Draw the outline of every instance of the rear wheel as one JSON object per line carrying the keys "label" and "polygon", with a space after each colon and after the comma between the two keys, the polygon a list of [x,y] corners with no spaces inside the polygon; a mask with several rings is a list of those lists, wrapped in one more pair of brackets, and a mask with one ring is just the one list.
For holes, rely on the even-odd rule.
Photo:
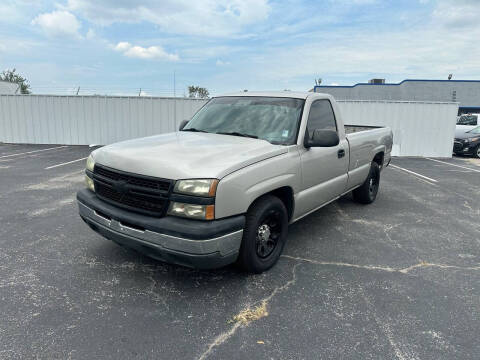
{"label": "rear wheel", "polygon": [[288,228],[288,217],[286,208],[282,201],[278,198],[272,195],[268,195],[261,198],[254,203],[248,211],[246,217],[246,223],[243,234],[243,238],[238,259],[238,263],[245,271],[256,273],[260,273],[269,269],[277,262],[282,252],[286,241]]}
{"label": "rear wheel", "polygon": [[372,162],[369,174],[367,178],[363,184],[359,187],[357,189],[353,190],[353,194],[354,200],[360,203],[365,204],[369,204],[375,201],[378,191],[380,183],[380,170],[379,166],[376,162]]}

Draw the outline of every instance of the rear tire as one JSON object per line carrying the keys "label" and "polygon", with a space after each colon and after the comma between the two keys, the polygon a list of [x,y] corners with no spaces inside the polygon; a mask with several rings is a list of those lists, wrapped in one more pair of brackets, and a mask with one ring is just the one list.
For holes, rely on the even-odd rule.
{"label": "rear tire", "polygon": [[288,217],[286,208],[283,202],[278,198],[272,195],[267,195],[255,201],[248,211],[246,217],[246,223],[243,234],[243,237],[237,262],[244,271],[255,273],[260,273],[269,269],[277,262],[282,252],[287,239],[288,225]]}
{"label": "rear tire", "polygon": [[369,174],[367,178],[363,184],[359,187],[353,191],[353,197],[355,201],[364,204],[369,204],[374,202],[376,198],[378,191],[380,183],[380,170],[379,166],[376,162],[372,162]]}

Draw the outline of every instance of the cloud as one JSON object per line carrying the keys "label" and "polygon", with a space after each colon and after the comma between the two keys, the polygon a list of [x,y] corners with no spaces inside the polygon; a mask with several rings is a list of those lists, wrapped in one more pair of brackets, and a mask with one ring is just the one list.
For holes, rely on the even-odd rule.
{"label": "cloud", "polygon": [[[364,24],[360,27],[345,26],[315,30],[296,35],[295,41],[273,42],[262,48],[261,52],[253,48],[234,61],[236,72],[240,74],[238,84],[242,87],[257,87],[261,84],[274,83],[277,88],[283,87],[294,88],[295,84],[304,84],[304,79],[322,77],[329,83],[350,84],[377,76],[384,77],[390,82],[397,82],[407,78],[447,78],[449,73],[453,73],[456,79],[477,79],[480,73],[480,48],[471,45],[480,37],[480,2],[471,0],[445,1],[434,3],[429,15],[423,16],[422,12],[415,18],[413,13],[405,23],[383,28],[379,26],[371,27]],[[470,15],[461,16],[455,12],[456,6],[475,15],[470,22]]]}
{"label": "cloud", "polygon": [[158,46],[142,47],[137,45],[135,46],[127,42],[119,42],[115,47],[114,45],[114,50],[120,52],[124,55],[128,57],[144,59],[158,59],[172,61],[178,61],[180,57],[176,54],[171,54],[166,52],[162,47]]}
{"label": "cloud", "polygon": [[86,38],[88,39],[92,39],[96,37],[96,34],[94,30],[90,28],[87,32],[86,34]]}
{"label": "cloud", "polygon": [[219,59],[216,61],[216,65],[219,66],[223,66],[228,65],[231,63],[228,61],[224,61]]}
{"label": "cloud", "polygon": [[138,1],[118,0],[68,0],[67,4],[60,8],[78,14],[92,23],[102,26],[108,26],[115,23],[138,23],[145,22],[157,25],[162,30],[169,33],[196,35],[204,35],[214,37],[225,37],[235,34],[244,35],[243,29],[249,25],[260,22],[268,17],[270,10],[269,0],[211,0],[201,1],[179,0],[142,0]]}
{"label": "cloud", "polygon": [[480,26],[480,2],[477,0],[440,0],[433,13],[433,20],[451,28],[463,28],[471,26]]}
{"label": "cloud", "polygon": [[378,0],[329,0],[331,1],[338,4],[338,3],[342,3],[348,5],[367,5],[374,4],[378,2]]}
{"label": "cloud", "polygon": [[124,52],[130,49],[133,46],[129,43],[127,42],[120,42],[113,48],[117,51]]}
{"label": "cloud", "polygon": [[57,10],[50,13],[44,13],[39,15],[32,20],[31,24],[39,26],[47,35],[52,36],[70,36],[80,38],[79,30],[82,24],[77,20],[76,16],[69,12],[61,10]]}
{"label": "cloud", "polygon": [[31,18],[33,17],[33,14],[37,14],[40,9],[44,6],[40,1],[22,0],[2,0],[0,3],[0,24],[17,24],[26,22],[30,22]]}

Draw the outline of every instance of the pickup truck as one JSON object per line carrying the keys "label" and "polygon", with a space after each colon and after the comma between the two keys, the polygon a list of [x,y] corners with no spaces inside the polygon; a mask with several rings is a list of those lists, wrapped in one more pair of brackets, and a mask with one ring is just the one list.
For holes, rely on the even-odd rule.
{"label": "pickup truck", "polygon": [[247,272],[260,273],[272,267],[278,260],[286,243],[288,226],[352,190],[354,200],[364,204],[372,203],[376,198],[380,182],[380,172],[390,161],[393,137],[390,129],[364,126],[345,126],[337,104],[332,96],[318,93],[274,92],[255,93],[245,92],[213,98],[196,113],[190,121],[181,123],[179,131],[116,143],[97,149],[88,157],[86,167],[86,188],[77,193],[80,216],[94,231],[117,243],[162,261],[197,268],[215,268],[236,262]]}

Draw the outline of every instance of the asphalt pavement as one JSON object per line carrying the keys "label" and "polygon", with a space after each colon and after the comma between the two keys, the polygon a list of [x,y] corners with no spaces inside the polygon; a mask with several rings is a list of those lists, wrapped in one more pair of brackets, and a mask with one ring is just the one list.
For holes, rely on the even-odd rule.
{"label": "asphalt pavement", "polygon": [[382,172],[380,191],[375,203],[365,206],[353,202],[350,196],[346,196],[290,226],[287,246],[278,264],[268,272],[258,275],[244,274],[232,266],[212,271],[200,271],[161,263],[116,245],[93,232],[79,218],[75,201],[75,192],[83,187],[85,158],[92,149],[82,146],[0,144],[0,359],[90,359],[97,358],[130,359],[480,359],[480,169],[480,160],[468,158],[439,159],[417,158],[393,158],[392,165]]}

